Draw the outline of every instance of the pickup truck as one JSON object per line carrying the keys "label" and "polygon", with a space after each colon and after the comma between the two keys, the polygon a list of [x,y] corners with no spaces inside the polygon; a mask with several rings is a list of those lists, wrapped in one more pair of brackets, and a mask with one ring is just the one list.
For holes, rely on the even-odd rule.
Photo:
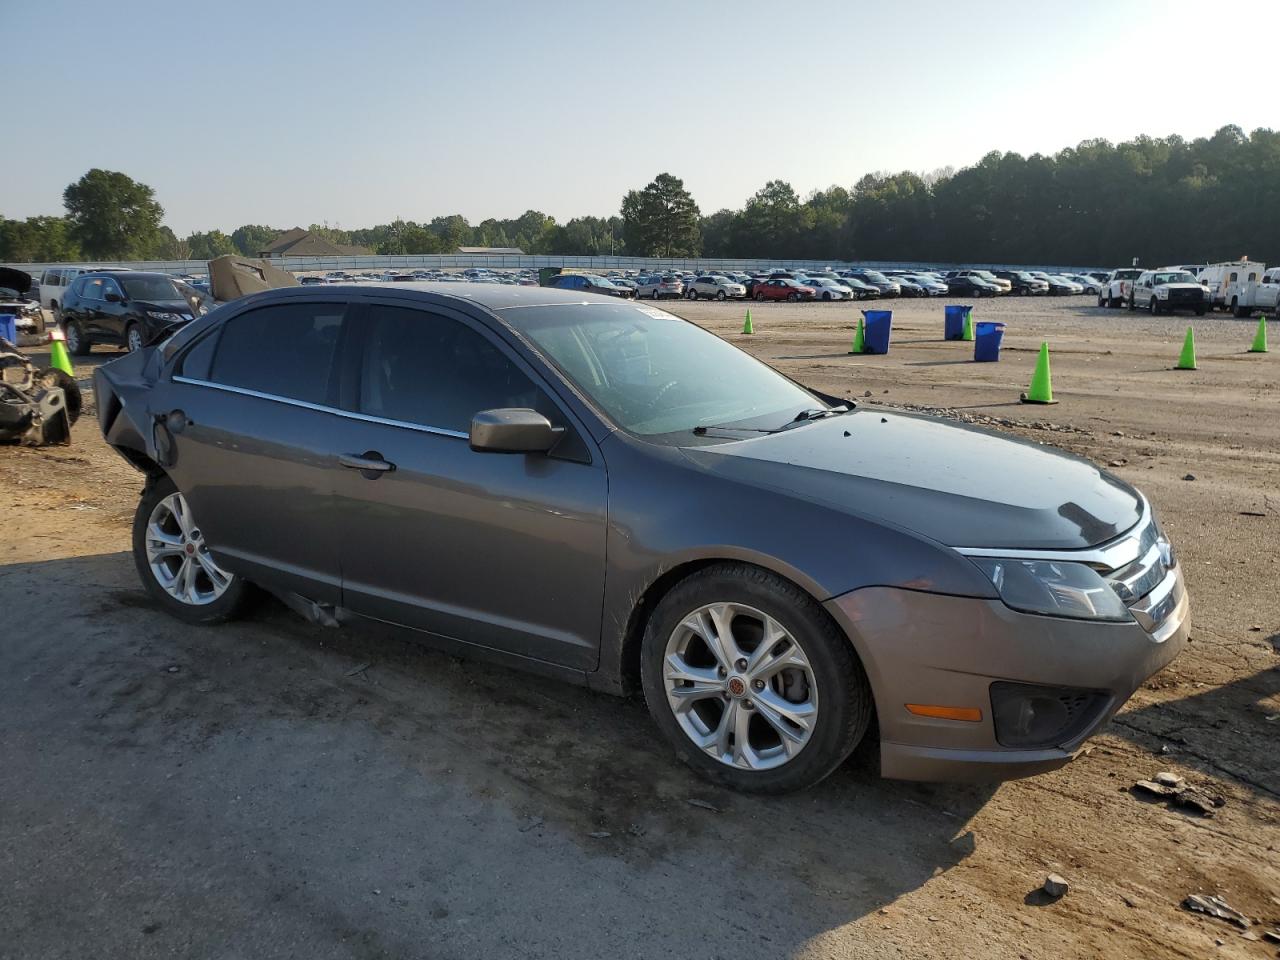
{"label": "pickup truck", "polygon": [[1128,302],[1132,293],[1133,283],[1144,271],[1136,268],[1114,269],[1101,286],[1098,297],[1098,307],[1119,308]]}
{"label": "pickup truck", "polygon": [[1273,267],[1263,273],[1260,280],[1244,282],[1233,295],[1231,302],[1227,304],[1237,318],[1246,318],[1258,311],[1270,311],[1280,316],[1280,267]]}
{"label": "pickup truck", "polygon": [[1172,313],[1179,309],[1193,310],[1198,317],[1206,313],[1209,301],[1208,290],[1189,272],[1174,267],[1159,270],[1143,271],[1131,284],[1128,306],[1131,311],[1140,308],[1147,309],[1151,314]]}

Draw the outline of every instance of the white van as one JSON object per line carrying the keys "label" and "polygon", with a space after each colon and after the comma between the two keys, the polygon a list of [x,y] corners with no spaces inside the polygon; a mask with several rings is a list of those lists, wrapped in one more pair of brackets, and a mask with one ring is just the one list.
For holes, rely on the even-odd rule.
{"label": "white van", "polygon": [[86,273],[123,272],[129,268],[113,268],[99,269],[88,267],[51,267],[45,269],[39,280],[39,294],[41,307],[53,312],[56,320],[65,289],[78,277]]}
{"label": "white van", "polygon": [[1211,308],[1233,309],[1247,285],[1258,282],[1266,270],[1266,264],[1242,259],[1237,261],[1208,264],[1199,274],[1199,280],[1208,287],[1209,300]]}
{"label": "white van", "polygon": [[1280,267],[1274,267],[1269,270],[1264,271],[1259,282],[1245,282],[1233,298],[1227,301],[1227,308],[1231,309],[1236,317],[1243,318],[1251,316],[1254,311],[1271,311],[1280,316]]}

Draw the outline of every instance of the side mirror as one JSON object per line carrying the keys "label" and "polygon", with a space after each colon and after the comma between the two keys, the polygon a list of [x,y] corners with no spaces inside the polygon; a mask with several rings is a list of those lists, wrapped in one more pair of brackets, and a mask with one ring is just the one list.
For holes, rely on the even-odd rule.
{"label": "side mirror", "polygon": [[469,441],[472,450],[479,452],[508,453],[545,453],[551,450],[563,433],[563,428],[553,426],[545,416],[529,408],[505,408],[481,411],[473,417],[469,433]]}
{"label": "side mirror", "polygon": [[118,294],[113,292],[109,292],[104,295],[105,302],[116,303],[122,302],[122,297]]}

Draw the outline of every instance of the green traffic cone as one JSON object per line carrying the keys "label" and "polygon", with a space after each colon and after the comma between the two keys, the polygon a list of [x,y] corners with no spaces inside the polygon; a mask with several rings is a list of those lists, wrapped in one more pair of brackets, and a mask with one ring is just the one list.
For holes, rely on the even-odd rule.
{"label": "green traffic cone", "polygon": [[860,354],[866,351],[864,342],[865,338],[864,325],[864,321],[862,317],[858,317],[856,328],[849,354]]}
{"label": "green traffic cone", "polygon": [[745,320],[742,332],[745,335],[750,335],[754,333],[752,318],[749,307],[746,311]]}
{"label": "green traffic cone", "polygon": [[962,331],[962,341],[974,341],[975,337],[975,333],[971,313],[971,308],[965,310]]}
{"label": "green traffic cone", "polygon": [[60,330],[50,334],[50,366],[63,372],[70,376],[74,377],[74,371]]}
{"label": "green traffic cone", "polygon": [[1252,345],[1249,352],[1256,353],[1264,353],[1268,352],[1266,332],[1266,318],[1264,316],[1259,318],[1258,328]]}
{"label": "green traffic cone", "polygon": [[1189,326],[1185,337],[1184,342],[1178,363],[1174,369],[1179,370],[1196,370],[1197,368],[1195,353],[1193,327]]}
{"label": "green traffic cone", "polygon": [[1045,341],[1041,346],[1035,370],[1030,385],[1029,390],[1020,397],[1022,403],[1053,404],[1057,402],[1053,399],[1048,345]]}

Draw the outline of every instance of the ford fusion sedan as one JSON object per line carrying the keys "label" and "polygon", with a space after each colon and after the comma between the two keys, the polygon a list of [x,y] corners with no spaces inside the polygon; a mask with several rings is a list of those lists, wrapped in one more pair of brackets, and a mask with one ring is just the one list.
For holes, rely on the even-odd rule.
{"label": "ford fusion sedan", "polygon": [[796,383],[714,335],[651,305],[555,289],[476,285],[392,284],[285,288],[248,296],[196,319],[167,340],[96,369],[97,415],[106,440],[147,477],[133,525],[133,558],[144,586],[160,607],[188,623],[213,624],[244,613],[256,588],[267,589],[315,623],[392,632],[615,693],[640,689],[657,728],[697,772],[738,789],[773,793],[821,781],[873,730],[884,776],[920,779],[1000,779],[1064,765],[1148,677],[1175,657],[1186,640],[1189,607],[1179,562],[1142,493],[1085,461],[1039,445],[922,415],[857,409]]}
{"label": "ford fusion sedan", "polygon": [[64,293],[59,317],[69,351],[76,356],[87,355],[95,344],[108,344],[134,351],[179,325],[189,322],[196,313],[191,304],[167,274],[130,271],[106,273],[89,273],[75,279]]}

